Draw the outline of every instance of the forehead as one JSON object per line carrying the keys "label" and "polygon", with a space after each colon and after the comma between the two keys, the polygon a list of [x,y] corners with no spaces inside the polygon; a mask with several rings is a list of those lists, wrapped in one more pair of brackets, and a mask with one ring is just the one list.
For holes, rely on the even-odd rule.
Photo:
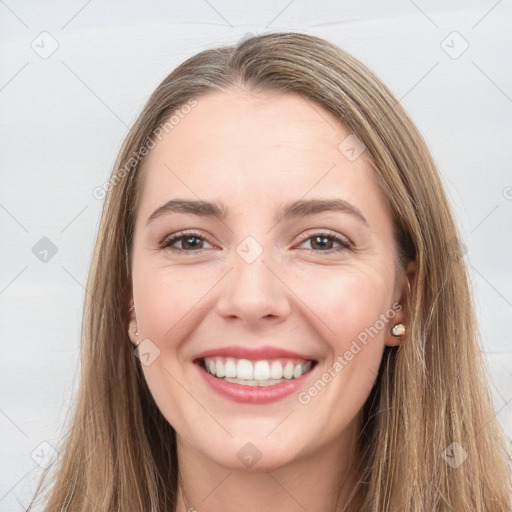
{"label": "forehead", "polygon": [[236,203],[233,209],[256,205],[261,208],[277,201],[299,199],[310,193],[316,196],[341,196],[355,203],[367,203],[372,201],[376,209],[386,210],[385,200],[378,186],[374,170],[363,154],[351,162],[340,149],[340,144],[351,135],[350,130],[332,114],[314,102],[296,94],[269,91],[260,93],[234,89],[227,92],[212,92],[197,98],[197,105],[184,115],[151,151],[144,161],[141,209],[146,213],[173,197],[197,198],[214,200],[221,196],[225,203]]}
{"label": "forehead", "polygon": [[260,151],[263,147],[271,152],[266,154],[270,159],[275,157],[278,149],[285,149],[302,153],[316,150],[318,144],[322,144],[324,151],[328,145],[335,147],[338,140],[349,133],[348,129],[331,114],[315,103],[297,94],[268,91],[259,93],[236,89],[225,92],[211,92],[197,99],[197,106],[191,109],[189,113],[182,117],[169,133],[164,136],[163,144],[159,144],[151,153],[148,159],[150,161],[172,151],[176,159],[188,162],[192,160],[196,161],[214,154],[225,159],[241,160],[255,154],[262,158]]}

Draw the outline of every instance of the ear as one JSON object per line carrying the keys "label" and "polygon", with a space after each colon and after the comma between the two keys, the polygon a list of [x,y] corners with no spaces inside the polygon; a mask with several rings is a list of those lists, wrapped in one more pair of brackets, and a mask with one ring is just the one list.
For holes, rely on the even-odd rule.
{"label": "ear", "polygon": [[[409,327],[408,320],[406,313],[410,305],[410,299],[413,291],[416,285],[417,269],[417,265],[415,260],[411,260],[408,264],[402,277],[397,284],[395,295],[397,298],[396,302],[400,303],[400,310],[396,312],[395,316],[390,320],[387,328],[388,330],[385,340],[385,346],[398,346],[407,335]],[[391,335],[391,329],[398,324],[403,324],[405,327],[405,334],[399,337]]]}
{"label": "ear", "polygon": [[128,334],[130,338],[130,340],[134,343],[138,340],[134,333],[137,331],[136,317],[136,313],[134,307],[133,295],[131,293],[130,296],[127,307],[129,316],[128,330]]}

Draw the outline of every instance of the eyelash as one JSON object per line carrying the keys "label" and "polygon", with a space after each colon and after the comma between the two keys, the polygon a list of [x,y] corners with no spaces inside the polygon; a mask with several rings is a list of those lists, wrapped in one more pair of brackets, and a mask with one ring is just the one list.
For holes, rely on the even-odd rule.
{"label": "eyelash", "polygon": [[[321,237],[329,238],[340,244],[340,247],[334,248],[328,250],[302,249],[310,253],[317,253],[330,254],[339,252],[351,248],[351,244],[346,239],[334,234],[326,232],[319,232],[309,236],[301,240],[299,245],[310,239]],[[209,238],[202,235],[197,232],[191,231],[186,231],[166,239],[160,244],[160,249],[169,249],[174,252],[186,252],[191,253],[198,252],[198,250],[192,250],[188,251],[184,249],[171,248],[173,244],[182,239],[194,237],[207,242],[213,245],[213,243]]]}

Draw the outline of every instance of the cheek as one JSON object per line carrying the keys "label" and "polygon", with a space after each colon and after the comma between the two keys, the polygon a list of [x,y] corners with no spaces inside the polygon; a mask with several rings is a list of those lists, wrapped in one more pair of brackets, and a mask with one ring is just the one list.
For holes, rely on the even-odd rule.
{"label": "cheek", "polygon": [[321,327],[322,336],[333,348],[344,351],[352,339],[356,339],[360,334],[363,339],[365,332],[376,325],[382,340],[386,331],[380,317],[390,305],[393,276],[389,273],[380,272],[368,267],[362,268],[353,268],[345,267],[340,269],[331,268],[324,272],[308,273],[304,271],[296,281],[294,289],[297,290],[297,294],[317,317],[316,324]]}
{"label": "cheek", "polygon": [[137,307],[137,323],[142,336],[154,340],[161,346],[179,340],[187,327],[201,310],[201,299],[212,286],[211,281],[211,272],[202,273],[192,270],[188,271],[182,267],[169,267],[157,269],[148,268],[140,271],[138,275],[134,275],[133,291]]}
{"label": "cheek", "polygon": [[[341,422],[353,417],[361,407],[368,396],[377,376],[389,323],[386,313],[390,305],[392,276],[372,270],[350,269],[345,268],[337,272],[330,269],[330,275],[323,278],[317,274],[314,278],[304,281],[300,293],[301,297],[308,297],[306,304],[316,315],[309,314],[308,318],[325,343],[326,357],[322,362],[318,378],[311,388],[304,390],[301,403],[312,404]],[[344,404],[340,409],[335,404]]]}
{"label": "cheek", "polygon": [[149,339],[159,348],[158,356],[148,365],[142,366],[143,373],[154,400],[163,415],[174,428],[181,432],[194,432],[194,425],[204,423],[204,412],[190,396],[183,385],[192,369],[187,365],[183,366],[180,347],[200,321],[197,315],[201,313],[201,299],[212,286],[211,280],[212,272],[204,272],[200,275],[197,269],[181,267],[152,268],[148,265],[133,275],[133,291],[137,307],[137,323],[140,335],[138,339]]}

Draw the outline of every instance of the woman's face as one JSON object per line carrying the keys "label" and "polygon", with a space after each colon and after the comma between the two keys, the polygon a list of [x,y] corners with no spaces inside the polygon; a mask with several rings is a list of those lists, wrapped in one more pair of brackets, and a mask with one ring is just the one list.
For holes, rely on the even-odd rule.
{"label": "woman's face", "polygon": [[[228,93],[213,92],[197,98],[197,104],[157,144],[144,162],[144,180],[136,222],[133,249],[133,299],[135,307],[130,325],[130,337],[138,327],[144,374],[158,408],[177,432],[179,444],[192,448],[198,456],[226,468],[276,468],[334,446],[358,426],[358,415],[375,381],[384,347],[398,342],[389,333],[391,327],[405,319],[398,303],[404,304],[407,287],[405,275],[396,282],[391,213],[377,184],[375,172],[356,137],[325,109],[295,94],[270,93],[258,94],[233,89]],[[221,376],[226,372],[239,382],[228,382]]]}

